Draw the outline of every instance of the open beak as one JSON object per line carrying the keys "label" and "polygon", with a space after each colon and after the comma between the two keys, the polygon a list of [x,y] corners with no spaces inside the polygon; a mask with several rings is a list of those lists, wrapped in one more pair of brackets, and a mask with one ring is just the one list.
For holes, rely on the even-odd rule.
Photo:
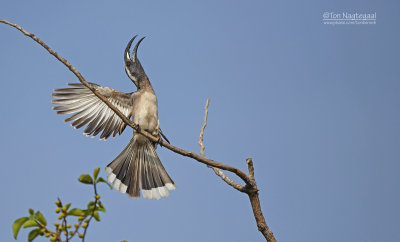
{"label": "open beak", "polygon": [[133,81],[135,85],[139,88],[139,83],[141,79],[142,78],[147,77],[138,58],[137,57],[137,51],[140,44],[145,37],[141,38],[137,43],[134,48],[132,52],[132,55],[129,54],[129,51],[133,42],[137,36],[136,34],[128,43],[126,47],[124,52],[125,70],[129,78]]}

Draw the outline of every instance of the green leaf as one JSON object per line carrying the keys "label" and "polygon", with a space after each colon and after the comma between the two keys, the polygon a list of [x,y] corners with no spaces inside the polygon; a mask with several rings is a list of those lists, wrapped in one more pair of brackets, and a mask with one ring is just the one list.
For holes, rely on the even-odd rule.
{"label": "green leaf", "polygon": [[38,228],[39,229],[35,229],[31,231],[30,232],[28,236],[28,241],[30,242],[34,240],[40,233],[40,229]]}
{"label": "green leaf", "polygon": [[93,173],[93,179],[96,180],[98,176],[98,174],[100,170],[100,168],[96,168]]}
{"label": "green leaf", "polygon": [[111,190],[113,189],[112,185],[110,184],[105,180],[101,177],[100,176],[97,180],[97,184],[98,183],[102,182],[108,185]]}
{"label": "green leaf", "polygon": [[29,209],[29,214],[32,215],[34,214],[34,210],[30,208]]}
{"label": "green leaf", "polygon": [[77,216],[85,216],[85,212],[83,210],[76,208],[71,209],[69,212],[68,210],[68,215]]}
{"label": "green leaf", "polygon": [[97,220],[95,221],[100,221],[100,217],[98,212],[96,210],[93,215],[93,217]]}
{"label": "green leaf", "polygon": [[104,208],[96,207],[96,211],[100,211],[104,213],[106,212],[106,209],[103,207]]}
{"label": "green leaf", "polygon": [[47,222],[45,218],[41,212],[39,211],[37,211],[35,215],[36,216],[38,221],[43,225],[46,226],[47,224]]}
{"label": "green leaf", "polygon": [[85,216],[89,216],[93,213],[91,212],[93,211],[86,209],[82,211],[85,213]]}
{"label": "green leaf", "polygon": [[78,179],[81,183],[88,184],[93,184],[93,180],[91,176],[87,174],[82,174]]}
{"label": "green leaf", "polygon": [[95,207],[95,203],[89,202],[87,206],[88,210],[93,210]]}
{"label": "green leaf", "polygon": [[19,231],[21,227],[25,222],[29,220],[29,218],[27,217],[22,217],[18,219],[14,221],[14,222],[12,226],[13,234],[14,235],[14,239],[17,239],[17,236]]}
{"label": "green leaf", "polygon": [[71,203],[67,203],[69,204],[65,205],[66,209],[68,210],[71,205]]}
{"label": "green leaf", "polygon": [[23,226],[24,228],[33,227],[39,227],[40,225],[34,220],[29,220],[25,222]]}

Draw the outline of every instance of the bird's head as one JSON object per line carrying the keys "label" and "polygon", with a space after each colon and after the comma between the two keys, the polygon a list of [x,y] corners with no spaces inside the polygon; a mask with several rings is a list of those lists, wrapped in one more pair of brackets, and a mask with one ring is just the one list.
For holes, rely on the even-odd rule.
{"label": "bird's head", "polygon": [[132,54],[130,57],[129,51],[133,41],[134,41],[137,36],[136,34],[128,43],[125,49],[124,53],[125,69],[126,73],[128,76],[139,89],[141,83],[146,80],[148,80],[148,78],[144,71],[142,66],[138,58],[137,57],[137,53],[138,47],[141,42],[145,37],[141,38],[137,43],[132,52]]}

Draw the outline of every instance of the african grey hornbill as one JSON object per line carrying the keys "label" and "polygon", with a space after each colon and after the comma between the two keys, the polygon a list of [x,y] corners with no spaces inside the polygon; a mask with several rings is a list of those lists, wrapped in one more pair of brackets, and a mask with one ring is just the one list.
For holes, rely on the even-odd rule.
{"label": "african grey hornbill", "polygon": [[[108,175],[108,181],[113,184],[114,189],[121,191],[136,199],[140,197],[140,188],[144,198],[153,199],[158,199],[169,196],[169,190],[174,190],[176,186],[165,170],[155,150],[157,145],[140,134],[134,132],[133,137],[125,148],[106,168]],[[161,135],[166,139],[160,130],[156,95],[146,74],[137,56],[137,49],[143,38],[139,40],[130,56],[129,51],[133,41],[138,36],[134,36],[129,42],[124,52],[125,70],[127,75],[137,87],[137,92],[125,93],[106,87],[102,87],[93,83],[89,84],[105,97],[129,119],[132,117],[132,121],[142,129],[157,137]],[[115,136],[122,133],[126,125],[110,108],[81,83],[67,83],[71,87],[54,90],[52,103],[60,105],[52,108],[59,114],[74,114],[64,120],[67,122],[72,121],[72,126],[77,129],[87,125],[83,134],[94,137],[101,132],[100,139],[106,139],[110,136]]]}

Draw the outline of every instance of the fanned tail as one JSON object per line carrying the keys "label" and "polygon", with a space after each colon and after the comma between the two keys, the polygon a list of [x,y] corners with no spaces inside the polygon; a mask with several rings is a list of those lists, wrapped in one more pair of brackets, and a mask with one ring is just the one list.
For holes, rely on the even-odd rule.
{"label": "fanned tail", "polygon": [[149,199],[158,199],[169,196],[169,190],[175,190],[176,186],[164,168],[156,152],[153,144],[146,138],[136,133],[122,152],[106,167],[106,171],[108,174],[108,181],[113,184],[113,188],[127,194],[137,200],[140,196],[140,188],[142,191],[143,197]]}

